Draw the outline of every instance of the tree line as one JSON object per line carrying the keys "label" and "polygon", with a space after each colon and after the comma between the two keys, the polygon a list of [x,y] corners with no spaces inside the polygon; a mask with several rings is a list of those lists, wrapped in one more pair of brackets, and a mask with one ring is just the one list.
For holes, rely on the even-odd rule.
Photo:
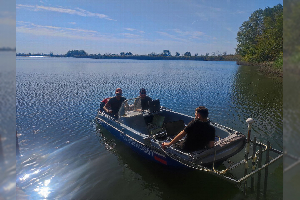
{"label": "tree line", "polygon": [[238,60],[236,55],[228,54],[224,51],[223,54],[216,52],[218,53],[212,52],[211,56],[208,52],[204,55],[198,55],[197,53],[193,55],[189,52],[185,52],[181,57],[179,52],[176,52],[175,56],[172,56],[171,52],[169,50],[165,50],[161,53],[157,54],[153,52],[147,55],[140,55],[134,54],[130,52],[122,52],[119,54],[113,54],[109,53],[101,54],[88,54],[86,51],[82,50],[69,50],[66,54],[60,55],[54,55],[52,51],[50,54],[44,54],[36,53],[38,54],[32,53],[34,54],[28,53],[29,54],[22,53],[18,53],[15,55],[20,56],[39,56],[62,57],[69,57],[82,58],[105,59],[127,59],[150,60],[189,60],[212,61],[234,61]]}

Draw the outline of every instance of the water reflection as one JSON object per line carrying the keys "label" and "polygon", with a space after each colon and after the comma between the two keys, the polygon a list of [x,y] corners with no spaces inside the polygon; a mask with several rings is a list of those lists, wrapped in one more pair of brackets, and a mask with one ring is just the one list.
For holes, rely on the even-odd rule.
{"label": "water reflection", "polygon": [[[213,193],[215,198],[224,199],[234,199],[236,194],[240,194],[237,188],[217,178],[201,173],[184,172],[166,169],[145,160],[118,143],[118,141],[101,139],[102,142],[97,141],[93,122],[100,102],[104,98],[114,95],[115,88],[122,86],[124,96],[131,98],[138,96],[139,88],[146,87],[148,94],[154,99],[159,98],[164,106],[184,114],[193,115],[196,107],[203,105],[209,108],[211,118],[216,122],[231,127],[245,133],[247,126],[244,120],[248,118],[252,110],[259,110],[262,117],[258,119],[258,124],[266,122],[259,127],[275,141],[280,142],[281,137],[266,127],[271,122],[272,128],[276,121],[271,119],[276,113],[275,109],[268,110],[268,102],[277,102],[272,100],[265,100],[263,104],[244,89],[248,86],[243,73],[248,73],[233,62],[211,62],[107,60],[48,58],[37,59],[31,58],[17,58],[17,102],[17,127],[19,139],[21,157],[18,161],[17,170],[18,174],[17,185],[33,198],[38,199],[47,194],[48,198],[68,199],[97,199],[100,195],[104,199],[110,199],[113,195],[117,199],[139,199],[147,197],[151,199],[186,198],[187,192],[192,193],[193,197],[200,199]],[[272,190],[268,193],[275,197],[281,190]],[[280,111],[277,117],[279,130],[281,125]],[[214,193],[215,185],[221,188],[219,193]],[[199,189],[194,187],[200,184],[206,186]],[[186,188],[182,191],[180,183],[184,183]],[[45,186],[45,180],[52,180],[49,184]],[[281,185],[275,181],[274,185]],[[172,194],[176,190],[176,196]],[[200,191],[195,194],[195,190]],[[256,106],[260,108],[251,108]]]}
{"label": "water reflection", "polygon": [[51,181],[50,179],[46,180],[45,179],[44,183],[40,182],[39,185],[40,186],[36,186],[38,187],[33,190],[38,193],[42,198],[47,198],[51,192],[50,193],[51,188],[49,187],[48,186]]}
{"label": "water reflection", "polygon": [[241,66],[237,72],[233,86],[233,91],[231,99],[233,104],[231,108],[237,115],[235,116],[237,121],[244,123],[249,116],[255,120],[252,137],[257,137],[259,141],[265,142],[269,140],[274,148],[281,149],[283,148],[282,140],[283,138],[283,90],[282,80],[275,78],[266,78],[262,75],[258,74],[256,70],[253,70],[253,66]]}

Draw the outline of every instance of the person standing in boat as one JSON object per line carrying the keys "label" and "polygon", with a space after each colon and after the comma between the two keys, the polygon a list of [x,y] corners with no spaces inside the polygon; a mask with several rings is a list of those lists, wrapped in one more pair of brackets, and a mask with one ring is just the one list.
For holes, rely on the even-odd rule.
{"label": "person standing in boat", "polygon": [[141,109],[144,110],[150,109],[149,108],[150,102],[153,100],[148,96],[146,94],[146,90],[143,88],[141,88],[140,91],[140,96],[136,98],[135,102],[134,103],[134,107],[137,108],[139,104],[140,106],[141,104]]}
{"label": "person standing in boat", "polygon": [[126,99],[125,97],[122,97],[122,90],[121,88],[117,88],[115,92],[116,96],[109,99],[109,100],[105,105],[103,108],[106,113],[108,113],[117,118],[118,116],[118,112],[122,104]]}
{"label": "person standing in boat", "polygon": [[210,123],[208,119],[208,109],[203,106],[199,106],[199,107],[195,109],[195,119],[190,122],[185,128],[185,129],[180,132],[171,142],[164,142],[162,145],[163,150],[164,148],[176,143],[177,142],[186,136],[182,143],[181,142],[180,146],[183,150],[190,151],[194,151],[206,148],[211,148],[214,146],[215,136],[215,129]]}

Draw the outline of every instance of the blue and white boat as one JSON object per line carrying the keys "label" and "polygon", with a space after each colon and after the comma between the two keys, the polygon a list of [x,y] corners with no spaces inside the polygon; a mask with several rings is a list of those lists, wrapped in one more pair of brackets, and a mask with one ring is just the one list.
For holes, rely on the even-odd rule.
{"label": "blue and white boat", "polygon": [[96,122],[106,129],[117,138],[132,148],[136,152],[149,159],[167,166],[183,167],[187,167],[199,169],[208,169],[204,166],[213,166],[221,163],[241,151],[244,147],[246,143],[246,137],[241,133],[230,128],[211,122],[210,123],[215,127],[216,131],[215,146],[212,148],[199,150],[194,152],[186,152],[180,149],[176,144],[164,149],[161,148],[162,143],[166,141],[170,141],[194,118],[191,116],[185,115],[160,106],[159,100],[152,101],[150,105],[150,109],[145,111],[141,110],[141,106],[134,103],[135,98],[124,101],[119,111],[117,119],[104,112],[102,109],[99,110],[96,118]]}

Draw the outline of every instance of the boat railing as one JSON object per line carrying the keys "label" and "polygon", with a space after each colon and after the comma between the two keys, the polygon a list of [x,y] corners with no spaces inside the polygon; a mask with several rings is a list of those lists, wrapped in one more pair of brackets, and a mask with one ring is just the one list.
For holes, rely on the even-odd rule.
{"label": "boat railing", "polygon": [[[251,190],[254,191],[254,175],[258,174],[257,175],[257,193],[260,194],[260,188],[261,174],[264,169],[265,173],[264,182],[264,195],[267,189],[268,170],[270,165],[283,157],[284,153],[282,151],[272,148],[269,141],[265,144],[261,142],[256,141],[256,136],[253,141],[250,138],[251,128],[251,124],[248,128],[248,133],[247,142],[245,146],[245,150],[244,159],[234,162],[228,159],[226,160],[227,164],[222,166],[227,168],[220,170],[215,167],[215,163],[213,162],[212,167],[206,167],[194,161],[198,157],[191,154],[189,158],[185,159],[169,152],[166,150],[162,149],[166,155],[175,160],[189,167],[200,171],[204,171],[212,174],[238,185],[242,187],[246,195],[247,187],[250,178],[251,184]],[[284,169],[284,172],[289,170],[300,163],[300,158],[290,156],[295,162],[291,165]],[[241,168],[245,171],[242,176],[233,176],[234,172],[237,168]],[[214,162],[217,154],[217,147],[216,146],[210,149],[214,152]],[[223,126],[219,126],[225,129],[232,130]],[[238,132],[237,134],[242,134]]]}
{"label": "boat railing", "polygon": [[[255,174],[266,168],[273,163],[279,159],[283,157],[283,152],[282,152],[262,143],[250,140],[251,145],[253,150],[254,151],[252,155],[246,154],[245,159],[242,160],[236,163],[229,161],[229,166],[225,169],[219,170],[213,167],[212,168],[204,166],[193,161],[193,159],[198,159],[189,153],[184,153],[187,155],[187,159],[183,159],[183,158],[176,155],[177,154],[172,153],[167,150],[163,150],[166,155],[175,160],[191,168],[202,171],[208,172],[230,181],[236,184],[241,184],[249,178]],[[248,169],[250,165],[252,165],[250,173],[246,173],[243,177],[237,178],[231,177],[233,176],[227,174],[233,170],[239,167],[244,167],[244,169]],[[265,164],[263,165],[259,164],[263,159],[262,155],[264,152],[266,155]],[[270,156],[269,156],[270,151],[278,155],[271,158]],[[258,145],[259,150],[254,149],[253,147]],[[217,149],[215,148],[210,149],[216,153]]]}

